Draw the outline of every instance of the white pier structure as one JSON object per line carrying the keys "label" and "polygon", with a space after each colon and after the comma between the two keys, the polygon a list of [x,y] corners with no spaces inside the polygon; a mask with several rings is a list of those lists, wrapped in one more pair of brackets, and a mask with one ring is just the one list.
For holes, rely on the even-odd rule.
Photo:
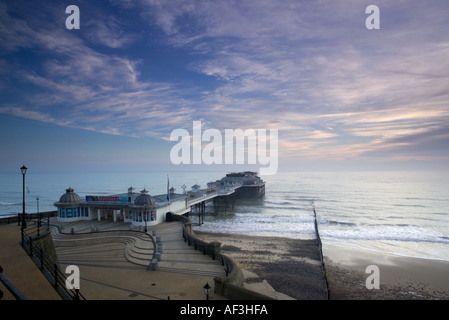
{"label": "white pier structure", "polygon": [[83,199],[70,188],[66,189],[66,193],[61,196],[58,202],[53,203],[57,208],[57,217],[58,221],[63,222],[83,220],[92,220],[96,219],[100,221],[103,219],[130,223],[134,226],[144,227],[156,225],[164,221],[171,221],[174,215],[186,215],[196,213],[199,218],[199,223],[204,222],[204,217],[206,202],[210,201],[214,201],[214,205],[224,204],[226,209],[230,206],[234,206],[233,196],[236,190],[242,186],[239,183],[223,185],[216,182],[208,183],[207,188],[202,189],[196,184],[192,187],[191,191],[186,192],[185,186],[182,194],[178,194],[173,187],[165,194],[150,196],[147,190],[143,189],[140,193],[136,193],[134,188],[130,187],[127,193],[106,196],[90,195],[86,195]]}

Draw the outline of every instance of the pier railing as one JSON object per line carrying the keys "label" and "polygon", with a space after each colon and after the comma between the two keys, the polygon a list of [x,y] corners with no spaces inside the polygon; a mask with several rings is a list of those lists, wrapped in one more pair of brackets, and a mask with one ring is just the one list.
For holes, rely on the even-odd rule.
{"label": "pier railing", "polygon": [[38,226],[39,222],[33,221],[34,226],[28,226],[26,230],[22,228],[21,236],[22,238],[21,244],[26,253],[28,254],[34,263],[38,266],[40,270],[58,293],[64,300],[86,300],[84,296],[80,293],[79,289],[68,289],[66,283],[67,278],[65,273],[62,272],[57,262],[50,258],[43,249],[37,242],[37,241],[50,233],[49,224],[44,228],[44,232],[38,232],[38,227],[42,229],[42,226]]}

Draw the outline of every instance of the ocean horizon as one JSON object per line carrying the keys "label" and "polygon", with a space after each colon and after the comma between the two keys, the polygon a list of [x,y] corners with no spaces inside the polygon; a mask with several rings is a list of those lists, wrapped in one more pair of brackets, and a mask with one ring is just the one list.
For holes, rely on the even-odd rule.
{"label": "ocean horizon", "polygon": [[[221,213],[215,212],[212,205],[208,207],[203,226],[194,225],[194,230],[235,234],[283,237],[297,239],[315,239],[313,207],[316,211],[319,231],[323,244],[340,247],[362,249],[405,256],[449,261],[449,172],[371,171],[346,172],[280,172],[274,175],[261,177],[266,181],[266,195],[260,202],[238,201],[233,212]],[[127,192],[131,185],[138,192],[145,188],[152,196],[166,193],[168,181],[180,194],[184,184],[188,190],[196,183],[205,189],[207,182],[221,179],[228,171],[163,172],[159,171],[131,172],[30,172],[26,176],[26,213],[37,213],[39,197],[39,212],[57,210],[53,205],[69,186],[82,197],[89,195],[107,195]],[[2,172],[0,176],[2,182],[0,186],[0,217],[14,216],[22,212],[22,177],[20,173]]]}

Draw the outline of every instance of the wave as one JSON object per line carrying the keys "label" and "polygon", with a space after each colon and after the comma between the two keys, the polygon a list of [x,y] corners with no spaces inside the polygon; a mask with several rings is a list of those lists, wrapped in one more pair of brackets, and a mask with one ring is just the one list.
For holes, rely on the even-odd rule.
{"label": "wave", "polygon": [[352,240],[383,241],[398,241],[422,243],[432,243],[449,244],[449,237],[428,231],[421,231],[414,228],[397,228],[389,227],[391,228],[361,229],[323,229],[319,230],[320,236],[324,239]]}
{"label": "wave", "polygon": [[327,224],[331,225],[346,226],[358,226],[358,224],[354,223],[338,221],[330,220],[317,220],[318,224]]}
{"label": "wave", "polygon": [[0,202],[0,205],[3,206],[9,206],[22,205],[22,202],[16,202],[18,203],[10,202]]}
{"label": "wave", "polygon": [[426,206],[422,205],[406,204],[393,204],[393,206],[400,207],[404,207],[419,208],[426,208]]}
{"label": "wave", "polygon": [[293,206],[282,206],[268,205],[270,206],[265,206],[264,209],[277,210],[283,210],[294,211],[298,211],[300,208]]}
{"label": "wave", "polygon": [[265,204],[269,204],[284,205],[289,205],[293,203],[286,201],[265,201]]}

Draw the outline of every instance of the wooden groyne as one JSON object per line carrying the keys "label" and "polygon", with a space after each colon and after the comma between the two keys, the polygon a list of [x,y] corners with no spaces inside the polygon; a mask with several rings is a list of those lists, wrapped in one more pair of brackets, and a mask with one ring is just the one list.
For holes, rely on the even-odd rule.
{"label": "wooden groyne", "polygon": [[321,263],[323,272],[323,276],[325,281],[327,294],[327,298],[329,301],[330,296],[330,292],[328,283],[327,279],[325,263],[324,264],[324,259],[323,255],[321,238],[320,238],[317,220],[316,211],[314,206],[313,208],[314,218],[314,222],[315,232],[319,250]]}

